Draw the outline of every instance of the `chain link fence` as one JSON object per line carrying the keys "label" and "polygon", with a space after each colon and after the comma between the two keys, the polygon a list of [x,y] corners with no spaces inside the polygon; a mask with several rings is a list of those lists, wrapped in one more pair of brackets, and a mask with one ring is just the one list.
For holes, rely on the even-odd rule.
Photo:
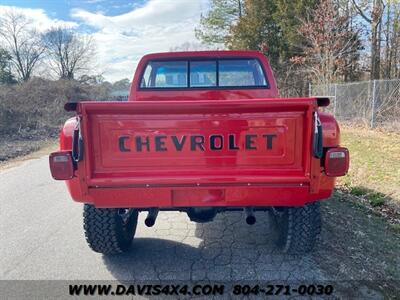
{"label": "chain link fence", "polygon": [[365,81],[339,84],[313,85],[309,85],[309,96],[329,96],[331,99],[331,105],[326,109],[330,112],[340,121],[349,121],[366,124],[372,127],[384,126],[396,123],[400,123],[400,79],[384,80]]}

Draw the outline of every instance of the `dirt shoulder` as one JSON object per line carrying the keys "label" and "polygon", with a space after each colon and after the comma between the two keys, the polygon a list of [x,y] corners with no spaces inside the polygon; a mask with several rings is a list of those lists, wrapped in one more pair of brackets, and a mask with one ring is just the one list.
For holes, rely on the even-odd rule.
{"label": "dirt shoulder", "polygon": [[10,137],[2,137],[0,145],[0,170],[2,170],[16,166],[25,161],[41,157],[57,149],[58,145],[57,139],[50,137],[46,139],[31,138],[29,139]]}
{"label": "dirt shoulder", "polygon": [[313,256],[320,268],[327,273],[330,280],[337,281],[339,287],[343,288],[347,292],[352,291],[359,296],[363,289],[375,291],[379,294],[389,297],[400,294],[400,258],[399,254],[400,244],[400,232],[390,224],[381,216],[365,207],[362,203],[348,198],[352,196],[336,191],[330,199],[322,202],[322,216],[323,224],[321,240]]}

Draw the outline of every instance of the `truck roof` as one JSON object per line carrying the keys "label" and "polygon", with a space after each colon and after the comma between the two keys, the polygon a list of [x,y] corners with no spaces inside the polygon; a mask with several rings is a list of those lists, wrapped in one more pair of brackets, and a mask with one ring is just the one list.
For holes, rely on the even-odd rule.
{"label": "truck roof", "polygon": [[264,57],[264,55],[262,52],[253,50],[209,50],[205,51],[195,51],[173,52],[169,52],[151,53],[143,56],[142,60],[148,60],[168,58],[185,57],[259,57],[257,58]]}

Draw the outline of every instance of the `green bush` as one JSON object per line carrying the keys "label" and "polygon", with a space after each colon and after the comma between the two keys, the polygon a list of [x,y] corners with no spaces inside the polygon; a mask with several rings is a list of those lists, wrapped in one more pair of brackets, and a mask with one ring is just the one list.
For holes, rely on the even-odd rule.
{"label": "green bush", "polygon": [[368,193],[368,189],[363,187],[357,186],[353,187],[351,187],[350,192],[353,195],[358,196],[362,196],[367,194]]}
{"label": "green bush", "polygon": [[371,205],[375,207],[378,206],[383,206],[381,205],[385,204],[385,195],[381,193],[377,192],[376,192],[369,194],[367,197]]}

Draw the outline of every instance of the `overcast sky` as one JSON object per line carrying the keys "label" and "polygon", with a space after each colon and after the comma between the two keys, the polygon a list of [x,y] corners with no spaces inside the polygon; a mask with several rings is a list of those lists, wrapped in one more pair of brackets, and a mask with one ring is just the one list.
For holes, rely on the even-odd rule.
{"label": "overcast sky", "polygon": [[34,20],[35,25],[39,30],[43,31],[55,25],[61,25],[73,28],[79,32],[84,32],[92,35],[96,43],[97,54],[95,63],[97,73],[101,73],[109,81],[115,81],[126,77],[131,79],[136,65],[141,56],[147,53],[167,51],[186,42],[196,42],[194,34],[194,28],[198,23],[201,12],[206,12],[208,8],[208,0],[136,0],[132,1],[116,0],[0,0],[0,12],[11,8],[19,10]]}

